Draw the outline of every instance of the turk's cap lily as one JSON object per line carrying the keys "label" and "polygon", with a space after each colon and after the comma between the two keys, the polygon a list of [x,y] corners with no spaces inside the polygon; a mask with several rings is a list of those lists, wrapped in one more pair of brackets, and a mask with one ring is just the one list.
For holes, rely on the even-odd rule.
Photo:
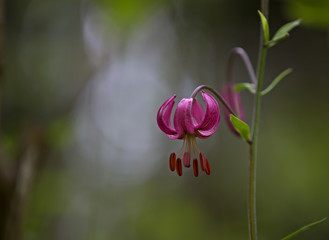
{"label": "turk's cap lily", "polygon": [[[204,110],[198,101],[193,98],[184,98],[179,102],[174,114],[173,127],[171,121],[171,117],[175,101],[176,95],[174,95],[164,102],[158,111],[157,116],[157,122],[160,129],[171,139],[184,139],[183,145],[178,154],[172,153],[169,158],[169,166],[172,171],[176,171],[180,177],[182,174],[182,167],[190,168],[192,159],[193,173],[196,178],[199,174],[199,168],[196,151],[199,156],[201,170],[206,172],[206,174],[210,175],[210,166],[208,161],[204,154],[200,151],[196,141],[196,137],[201,138],[206,138],[211,136],[217,130],[220,120],[219,106],[216,100],[209,94],[203,91],[201,93],[206,105],[206,109]],[[179,156],[183,152],[182,157]]]}
{"label": "turk's cap lily", "polygon": [[217,101],[208,93],[202,91],[201,93],[204,100],[206,104],[206,110],[204,111],[202,107],[198,101],[193,98],[184,98],[179,102],[174,114],[174,118],[173,121],[174,127],[172,126],[171,121],[171,117],[173,108],[175,101],[176,95],[174,95],[164,102],[160,108],[157,115],[157,122],[160,129],[171,139],[183,139],[186,134],[191,134],[197,137],[202,138],[206,138],[212,135],[217,129],[220,121],[220,117],[219,108]]}
{"label": "turk's cap lily", "polygon": [[[221,89],[221,94],[223,98],[236,115],[243,121],[245,121],[245,117],[241,101],[240,94],[234,90],[234,83],[230,82],[226,82],[223,86],[222,91]],[[232,124],[230,120],[230,113],[225,107],[223,110],[225,119],[231,131],[238,136],[240,136],[240,135],[235,129]]]}

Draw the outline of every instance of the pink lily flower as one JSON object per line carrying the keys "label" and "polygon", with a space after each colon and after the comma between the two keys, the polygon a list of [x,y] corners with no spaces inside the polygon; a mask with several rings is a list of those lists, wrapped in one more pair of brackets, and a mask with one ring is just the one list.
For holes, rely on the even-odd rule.
{"label": "pink lily flower", "polygon": [[[243,121],[245,121],[245,117],[241,101],[239,92],[234,91],[234,83],[230,82],[225,82],[222,89],[221,94],[223,98],[236,115]],[[230,120],[230,113],[225,107],[224,109],[224,114],[226,121],[228,125],[231,130],[235,135],[240,136],[240,135],[234,128]]]}
{"label": "pink lily flower", "polygon": [[[183,98],[179,103],[174,114],[173,127],[171,123],[171,116],[176,96],[174,95],[164,102],[158,111],[157,116],[157,122],[160,129],[171,139],[182,139],[184,140],[182,148],[177,155],[175,153],[171,153],[169,160],[169,166],[172,171],[176,170],[178,175],[182,176],[182,162],[185,167],[190,167],[191,156],[193,153],[193,171],[196,178],[199,174],[198,165],[198,161],[196,157],[196,151],[199,156],[201,170],[206,172],[206,174],[210,175],[210,166],[208,161],[204,155],[197,146],[196,137],[201,138],[208,138],[217,130],[220,120],[219,106],[216,100],[208,93],[202,91],[201,93],[206,105],[206,110],[204,111],[199,102],[193,98]],[[181,159],[180,155],[184,150],[184,152]]]}

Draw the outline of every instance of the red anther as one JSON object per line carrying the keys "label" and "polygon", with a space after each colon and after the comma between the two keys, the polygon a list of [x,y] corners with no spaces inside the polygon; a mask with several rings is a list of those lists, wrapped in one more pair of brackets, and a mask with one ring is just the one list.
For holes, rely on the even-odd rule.
{"label": "red anther", "polygon": [[182,162],[180,158],[179,157],[176,161],[176,170],[178,175],[181,176],[182,176]]}
{"label": "red anther", "polygon": [[171,171],[174,171],[175,170],[176,160],[176,154],[175,153],[171,153],[169,160],[169,166]]}
{"label": "red anther", "polygon": [[199,173],[198,166],[198,161],[195,157],[193,160],[193,168],[194,176],[197,177],[198,177]]}
{"label": "red anther", "polygon": [[205,159],[205,171],[207,175],[210,175],[210,165],[207,159]]}
{"label": "red anther", "polygon": [[183,157],[183,163],[185,167],[189,168],[190,166],[190,152],[184,152]]}
{"label": "red anther", "polygon": [[201,152],[200,152],[199,156],[200,162],[200,166],[202,171],[206,170],[205,169],[204,159],[206,159],[204,154]]}

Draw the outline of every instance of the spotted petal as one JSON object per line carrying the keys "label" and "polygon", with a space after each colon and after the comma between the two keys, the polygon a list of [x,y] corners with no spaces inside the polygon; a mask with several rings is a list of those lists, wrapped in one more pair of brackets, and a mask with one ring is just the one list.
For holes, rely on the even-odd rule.
{"label": "spotted petal", "polygon": [[157,123],[159,127],[165,134],[169,135],[173,135],[177,134],[177,131],[176,130],[172,128],[171,121],[172,120],[170,120],[173,107],[175,102],[174,100],[176,97],[176,95],[174,95],[165,101],[158,111],[157,116]]}
{"label": "spotted petal", "polygon": [[179,139],[180,138],[184,136],[183,135],[187,133],[194,134],[194,126],[192,118],[192,105],[193,99],[191,98],[183,98],[179,103],[176,110],[174,117],[174,126],[176,130],[178,135],[180,135]]}
{"label": "spotted petal", "polygon": [[195,99],[193,99],[192,107],[192,111],[193,121],[195,125],[197,125],[203,120],[204,116],[204,111],[202,107],[199,102]]}
{"label": "spotted petal", "polygon": [[205,102],[206,102],[206,110],[202,120],[196,127],[195,125],[195,133],[201,138],[206,138],[210,136],[217,130],[220,120],[220,116],[219,107],[217,101],[210,94],[203,91],[201,93]]}

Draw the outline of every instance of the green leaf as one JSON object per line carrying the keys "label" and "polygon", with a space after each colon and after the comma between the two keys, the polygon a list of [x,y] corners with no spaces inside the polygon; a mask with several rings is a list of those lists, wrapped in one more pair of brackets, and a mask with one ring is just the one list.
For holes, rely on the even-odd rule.
{"label": "green leaf", "polygon": [[268,87],[261,92],[261,95],[265,95],[271,91],[282,79],[292,72],[292,69],[290,68],[285,70],[277,76]]}
{"label": "green leaf", "polygon": [[251,83],[238,83],[240,84],[236,84],[234,88],[234,91],[238,92],[243,90],[246,89],[250,91],[251,93],[255,94],[255,85]]}
{"label": "green leaf", "polygon": [[296,231],[285,237],[280,240],[286,240],[290,239],[303,232],[323,222],[327,219],[327,218],[328,217],[324,218],[318,221],[312,223],[305,226],[304,226]]}
{"label": "green leaf", "polygon": [[230,116],[230,120],[232,123],[235,129],[246,142],[251,143],[250,133],[250,129],[248,125],[249,124],[247,124],[238,118],[231,114]]}
{"label": "green leaf", "polygon": [[257,12],[259,13],[261,20],[263,29],[264,39],[265,44],[266,46],[269,40],[269,28],[267,20],[263,14],[259,11]]}
{"label": "green leaf", "polygon": [[276,44],[280,41],[288,37],[289,35],[289,31],[291,31],[291,30],[301,24],[301,20],[297,20],[288,23],[284,25],[280,28],[278,30],[275,34],[271,41],[270,40],[269,45],[270,47],[275,45]]}

